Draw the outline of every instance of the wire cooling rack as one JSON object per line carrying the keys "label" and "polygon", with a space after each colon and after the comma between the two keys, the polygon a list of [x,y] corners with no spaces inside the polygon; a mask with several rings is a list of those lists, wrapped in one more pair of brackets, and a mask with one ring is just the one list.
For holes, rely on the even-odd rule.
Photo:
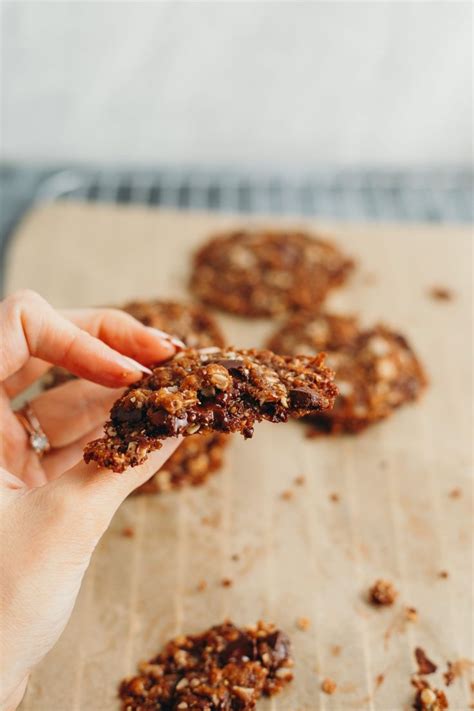
{"label": "wire cooling rack", "polygon": [[36,168],[9,164],[0,167],[0,194],[2,205],[0,216],[0,265],[3,269],[6,246],[15,225],[27,208],[36,203],[73,199],[119,203],[138,203],[184,210],[211,210],[236,213],[317,216],[339,220],[456,223],[472,223],[474,217],[473,172],[467,168],[410,171],[354,170],[320,170],[299,174],[191,168],[166,168],[155,170],[98,169],[83,167]]}

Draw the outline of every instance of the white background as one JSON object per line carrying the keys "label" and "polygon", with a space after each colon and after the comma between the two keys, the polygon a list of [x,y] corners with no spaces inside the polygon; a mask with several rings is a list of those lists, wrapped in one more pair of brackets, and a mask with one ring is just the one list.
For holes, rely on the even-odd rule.
{"label": "white background", "polygon": [[468,163],[471,157],[472,82],[472,5],[458,2],[120,2],[4,2],[2,6],[2,137],[4,157],[11,159],[82,160],[143,164],[180,163],[310,166],[325,164],[378,165],[420,165]]}

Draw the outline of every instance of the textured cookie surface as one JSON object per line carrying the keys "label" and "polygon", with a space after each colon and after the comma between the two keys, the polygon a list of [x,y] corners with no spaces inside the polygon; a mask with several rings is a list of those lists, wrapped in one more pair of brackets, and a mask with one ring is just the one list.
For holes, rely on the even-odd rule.
{"label": "textured cookie surface", "polygon": [[153,300],[154,301],[135,301],[127,304],[122,308],[145,325],[160,329],[177,337],[184,342],[186,346],[193,348],[200,348],[213,346],[224,347],[224,337],[215,319],[199,304],[181,303],[182,302]]}
{"label": "textured cookie surface", "polygon": [[333,373],[323,365],[324,356],[278,356],[270,351],[253,349],[245,350],[209,348],[200,350],[186,349],[167,362],[154,368],[153,373],[132,386],[113,406],[110,419],[105,428],[105,436],[88,444],[85,449],[84,457],[86,462],[92,461],[118,472],[143,462],[149,452],[162,446],[162,440],[179,435],[185,436],[210,431],[227,433],[240,432],[246,437],[252,437],[254,424],[258,421],[285,422],[288,418],[314,414],[332,407],[337,391],[333,382]]}
{"label": "textured cookie surface", "polygon": [[277,352],[290,354],[295,352],[313,354],[323,351],[327,353],[326,364],[336,371],[336,382],[339,392],[333,410],[311,417],[315,432],[356,432],[388,416],[397,408],[403,404],[417,399],[428,383],[422,366],[407,340],[401,335],[382,325],[366,330],[360,329],[356,318],[326,314],[312,315],[301,314],[290,319],[269,341],[269,347]]}
{"label": "textured cookie surface", "polygon": [[139,675],[123,681],[119,689],[123,711],[233,711],[251,711],[262,696],[270,696],[280,691],[284,685],[292,680],[292,662],[289,638],[274,626],[260,622],[254,627],[238,628],[230,622],[226,622],[197,635],[180,637],[169,642],[159,654],[150,661],[139,666]]}
{"label": "textured cookie surface", "polygon": [[313,307],[323,301],[330,289],[342,283],[353,267],[353,262],[344,255],[331,243],[303,232],[291,231],[254,230],[250,231],[238,231],[217,236],[208,241],[196,254],[191,282],[192,291],[204,302],[233,313],[254,317],[274,315]]}

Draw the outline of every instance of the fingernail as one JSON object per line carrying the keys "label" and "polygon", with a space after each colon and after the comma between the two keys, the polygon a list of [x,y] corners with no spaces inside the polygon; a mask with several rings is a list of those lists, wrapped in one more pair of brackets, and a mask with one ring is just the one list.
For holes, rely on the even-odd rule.
{"label": "fingernail", "polygon": [[176,347],[180,349],[186,348],[186,345],[179,339],[175,336],[159,329],[149,326],[147,328],[160,336],[165,340],[170,342]]}
{"label": "fingernail", "polygon": [[131,358],[122,354],[121,353],[118,359],[129,371],[139,371],[146,374],[152,374],[152,371],[150,369]]}

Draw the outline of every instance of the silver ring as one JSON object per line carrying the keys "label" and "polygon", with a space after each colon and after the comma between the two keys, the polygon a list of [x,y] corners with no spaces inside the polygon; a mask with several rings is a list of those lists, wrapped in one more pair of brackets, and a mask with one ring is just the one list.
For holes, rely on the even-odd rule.
{"label": "silver ring", "polygon": [[15,414],[29,436],[29,442],[31,447],[38,456],[41,457],[51,449],[51,445],[47,436],[43,429],[30,404],[31,403],[26,403],[22,408],[15,412]]}

